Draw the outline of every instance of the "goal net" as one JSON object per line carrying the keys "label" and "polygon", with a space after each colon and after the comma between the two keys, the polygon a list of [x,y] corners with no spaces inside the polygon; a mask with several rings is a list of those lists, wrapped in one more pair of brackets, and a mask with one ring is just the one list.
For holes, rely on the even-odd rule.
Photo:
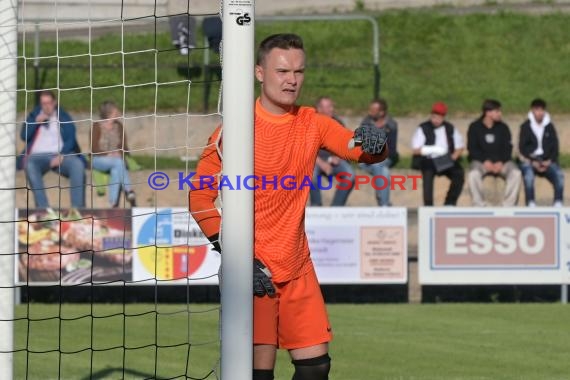
{"label": "goal net", "polygon": [[[0,119],[1,137],[0,172],[2,179],[0,190],[0,379],[177,378],[203,379],[220,378],[223,327],[219,328],[226,310],[228,317],[239,306],[234,299],[221,315],[218,288],[219,257],[188,212],[188,179],[209,136],[221,121],[221,24],[220,4],[214,1],[208,9],[192,10],[190,1],[145,1],[125,0],[117,2],[57,0],[47,1],[8,0],[0,3]],[[230,297],[244,296],[247,286],[226,292]],[[227,327],[229,345],[238,342]],[[253,7],[253,1],[240,1],[241,7]],[[235,10],[235,2],[227,1],[227,11]],[[226,198],[239,203],[239,193]],[[236,236],[229,226],[224,236]],[[232,254],[229,248],[227,265],[232,265]],[[234,282],[231,273],[227,280],[231,287]]]}

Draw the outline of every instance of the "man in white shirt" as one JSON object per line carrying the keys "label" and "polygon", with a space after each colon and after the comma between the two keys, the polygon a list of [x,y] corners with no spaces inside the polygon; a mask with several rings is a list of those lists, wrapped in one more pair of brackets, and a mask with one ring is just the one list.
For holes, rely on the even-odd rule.
{"label": "man in white shirt", "polygon": [[42,91],[39,96],[40,103],[28,116],[21,130],[21,137],[26,143],[25,149],[18,157],[17,163],[18,169],[24,169],[30,187],[34,196],[36,207],[41,208],[50,207],[45,191],[43,176],[51,170],[70,179],[71,206],[77,208],[85,207],[85,159],[80,153],[80,149],[76,139],[76,128],[71,117],[63,109],[58,107],[55,95],[50,91]]}
{"label": "man in white shirt", "polygon": [[444,103],[438,102],[432,106],[431,118],[418,127],[412,138],[413,161],[415,169],[421,170],[423,179],[423,198],[425,206],[433,206],[433,188],[435,176],[447,176],[451,181],[444,203],[446,205],[456,205],[464,184],[464,170],[458,161],[465,147],[462,137],[454,126],[445,120],[448,109]]}

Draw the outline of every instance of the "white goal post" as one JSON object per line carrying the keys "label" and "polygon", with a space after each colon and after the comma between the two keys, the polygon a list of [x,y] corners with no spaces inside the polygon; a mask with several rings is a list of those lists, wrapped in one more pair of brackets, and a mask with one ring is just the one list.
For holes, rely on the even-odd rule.
{"label": "white goal post", "polygon": [[[17,109],[18,17],[18,0],[5,0],[0,3],[0,191],[0,238],[2,242],[0,250],[0,380],[14,378],[14,302],[15,286],[14,282],[16,249],[14,236],[16,183],[15,172],[17,126]],[[223,222],[221,236],[223,251],[222,267],[223,277],[221,293],[222,314],[221,319],[221,377],[225,380],[251,380],[253,364],[253,294],[252,290],[253,228],[254,215],[253,192],[249,190],[230,190],[223,188]],[[223,150],[223,174],[231,178],[253,174],[254,90],[254,20],[255,0],[222,0],[223,33],[222,58],[223,80],[222,84]]]}
{"label": "white goal post", "polygon": [[17,0],[3,0],[0,4],[0,163],[0,304],[0,379],[13,379],[13,354],[14,344],[13,331],[14,309],[14,259],[15,251],[14,247],[15,185],[16,114],[17,74]]}
{"label": "white goal post", "polygon": [[[230,190],[224,186],[222,195],[223,203],[222,245],[223,249],[222,261],[221,318],[221,374],[223,380],[250,380],[252,375],[253,361],[253,310],[252,274],[253,270],[253,190]],[[223,0],[222,82],[223,158],[223,174],[233,180],[238,175],[245,176],[253,174],[254,76],[254,0]]]}

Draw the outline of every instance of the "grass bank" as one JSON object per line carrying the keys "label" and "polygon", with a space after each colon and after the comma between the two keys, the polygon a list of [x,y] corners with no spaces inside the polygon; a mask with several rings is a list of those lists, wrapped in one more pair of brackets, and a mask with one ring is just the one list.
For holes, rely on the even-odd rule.
{"label": "grass bank", "polygon": [[[436,100],[447,101],[453,114],[478,114],[482,98],[493,97],[503,101],[505,112],[525,113],[531,99],[539,95],[548,101],[553,112],[568,112],[570,108],[570,92],[567,88],[567,64],[570,60],[570,14],[531,15],[514,13],[449,15],[432,10],[389,12],[378,16],[381,33],[381,95],[389,99],[392,113],[398,115],[425,113],[431,103]],[[190,86],[177,71],[177,67],[201,65],[204,52],[196,48],[189,56],[182,56],[172,48],[169,33],[126,35],[123,41],[118,34],[109,34],[87,43],[79,41],[42,41],[40,66],[48,67],[44,74],[44,86],[61,88],[61,102],[71,111],[96,109],[100,101],[111,97],[120,103],[125,102],[127,111],[187,110],[201,112],[204,87],[204,74],[194,78]],[[322,94],[333,96],[342,114],[362,113],[373,94],[372,37],[370,25],[364,21],[331,22],[290,22],[260,23],[256,29],[256,41],[271,33],[293,31],[303,36],[307,51],[307,78],[301,101],[309,104]],[[34,45],[29,41],[20,47],[19,73],[18,83],[19,89],[34,89],[32,53]],[[20,110],[28,109],[34,103],[33,94],[22,92],[18,96]],[[218,83],[214,83],[210,100],[210,108],[215,109]]]}

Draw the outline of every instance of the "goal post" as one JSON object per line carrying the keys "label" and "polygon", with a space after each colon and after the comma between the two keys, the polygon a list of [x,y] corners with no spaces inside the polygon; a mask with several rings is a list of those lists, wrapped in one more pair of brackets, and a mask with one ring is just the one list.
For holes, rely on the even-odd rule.
{"label": "goal post", "polygon": [[[222,195],[223,203],[222,245],[223,249],[222,262],[221,315],[221,374],[223,380],[251,380],[253,362],[253,301],[252,280],[254,206],[253,201],[254,193],[250,190],[231,190],[224,186]],[[253,144],[254,108],[254,0],[224,0],[222,9],[223,23],[222,68],[223,78],[222,83],[223,157],[223,174],[232,181],[253,174],[254,150]]]}
{"label": "goal post", "polygon": [[0,244],[0,379],[13,379],[13,352],[14,344],[13,331],[14,309],[14,257],[15,251],[14,247],[15,183],[16,116],[17,64],[17,0],[0,1],[0,75],[0,240],[3,244]]}

